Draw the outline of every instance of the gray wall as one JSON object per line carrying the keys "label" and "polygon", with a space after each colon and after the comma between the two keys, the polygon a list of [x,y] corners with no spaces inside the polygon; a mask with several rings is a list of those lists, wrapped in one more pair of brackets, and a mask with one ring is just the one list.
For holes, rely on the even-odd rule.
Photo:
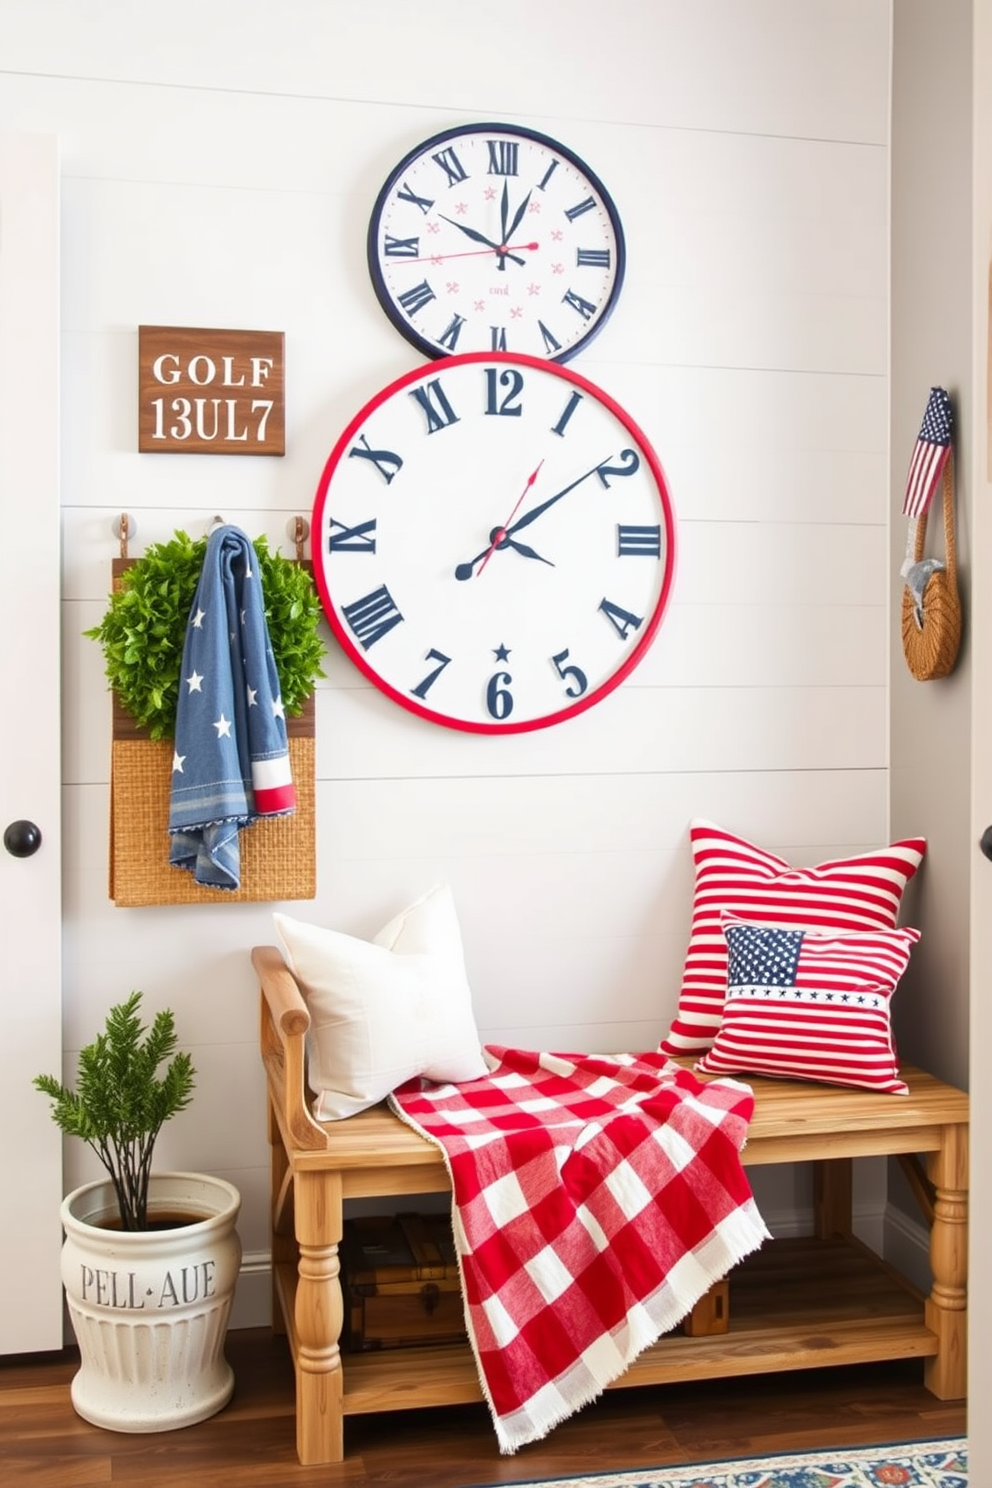
{"label": "gray wall", "polygon": [[[967,618],[971,567],[970,523],[972,500],[970,453],[975,416],[972,380],[972,7],[969,0],[901,0],[894,6],[891,173],[891,525],[888,606],[890,625],[891,824],[893,833],[922,832],[929,842],[925,865],[907,894],[906,917],[925,931],[893,1006],[901,1056],[961,1085],[968,1078],[969,888],[971,865],[971,653],[967,622],[958,666],[947,679],[921,683],[912,678],[903,658],[899,621],[908,521],[900,515],[907,469],[932,384],[947,388],[956,410],[956,522],[959,581]],[[939,494],[928,522],[927,552],[942,556],[944,545]]]}

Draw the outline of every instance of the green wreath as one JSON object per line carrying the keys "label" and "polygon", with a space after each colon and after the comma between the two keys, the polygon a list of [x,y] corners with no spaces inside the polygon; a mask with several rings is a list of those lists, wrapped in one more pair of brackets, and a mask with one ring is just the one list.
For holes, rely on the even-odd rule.
{"label": "green wreath", "polygon": [[[83,633],[102,644],[107,676],[123,707],[155,739],[174,737],[186,626],[206,555],[207,537],[195,541],[179,530],[169,542],[150,545],[143,556],[125,570],[99,625]],[[278,554],[269,554],[265,536],[252,540],[259,563],[267,624],[286,714],[299,715],[318,678],[325,676],[320,665],[325,650],[317,632],[321,609],[313,579],[305,567]]]}

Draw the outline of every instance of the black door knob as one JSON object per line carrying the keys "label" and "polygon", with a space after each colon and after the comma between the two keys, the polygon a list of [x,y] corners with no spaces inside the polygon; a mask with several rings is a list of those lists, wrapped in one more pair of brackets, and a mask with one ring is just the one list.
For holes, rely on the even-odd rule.
{"label": "black door knob", "polygon": [[5,830],[3,840],[5,849],[12,855],[19,858],[25,858],[34,854],[41,845],[42,835],[37,825],[27,820],[17,820],[9,824]]}
{"label": "black door knob", "polygon": [[985,829],[980,840],[980,849],[987,858],[992,859],[992,825]]}

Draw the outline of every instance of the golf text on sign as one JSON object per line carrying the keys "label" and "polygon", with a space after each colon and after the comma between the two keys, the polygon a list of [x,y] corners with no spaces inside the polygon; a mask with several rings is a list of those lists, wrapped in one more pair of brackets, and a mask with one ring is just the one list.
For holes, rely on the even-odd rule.
{"label": "golf text on sign", "polygon": [[139,452],[153,452],[284,455],[285,451],[284,366],[284,335],[278,332],[139,326]]}

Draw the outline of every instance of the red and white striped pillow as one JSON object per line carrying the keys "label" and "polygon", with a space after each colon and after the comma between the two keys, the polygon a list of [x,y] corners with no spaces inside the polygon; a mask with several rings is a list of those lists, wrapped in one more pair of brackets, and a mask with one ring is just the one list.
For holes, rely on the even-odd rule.
{"label": "red and white striped pillow", "polygon": [[906,1095],[908,1086],[900,1079],[890,1020],[891,997],[908,964],[911,949],[921,936],[916,928],[829,933],[757,925],[726,916],[723,926],[729,950],[728,992],[714,1046],[695,1065],[696,1070],[717,1074],[754,1073],[857,1087],[888,1094]]}
{"label": "red and white striped pillow", "polygon": [[798,928],[862,931],[894,928],[903,891],[921,863],[926,847],[925,838],[910,838],[871,852],[794,869],[783,859],[704,819],[693,820],[690,831],[696,878],[692,922],[677,1013],[659,1049],[669,1055],[701,1054],[711,1046],[719,1025],[727,987],[727,950],[721,918],[727,913],[754,922]]}

